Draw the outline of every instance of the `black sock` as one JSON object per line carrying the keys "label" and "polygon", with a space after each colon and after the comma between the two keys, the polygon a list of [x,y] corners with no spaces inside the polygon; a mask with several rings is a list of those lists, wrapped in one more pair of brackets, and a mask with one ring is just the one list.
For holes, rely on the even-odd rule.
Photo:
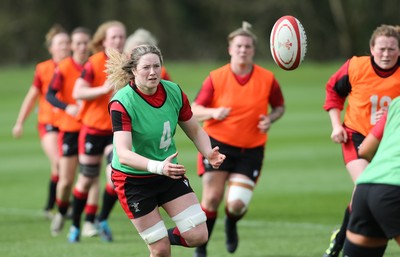
{"label": "black sock", "polygon": [[336,236],[335,241],[336,239],[336,244],[343,246],[346,238],[346,232],[349,221],[350,211],[350,207],[348,206],[345,211],[342,223],[339,231],[337,235]]}
{"label": "black sock", "polygon": [[52,210],[54,207],[56,199],[56,191],[58,180],[58,176],[57,179],[56,179],[52,177],[50,180],[49,184],[49,188],[47,204],[46,205],[45,210]]}
{"label": "black sock", "polygon": [[74,195],[73,204],[72,224],[77,228],[80,228],[80,222],[81,216],[84,210],[87,200],[87,194],[81,193],[75,189],[73,195]]}
{"label": "black sock", "polygon": [[115,192],[111,193],[106,189],[103,194],[103,201],[100,213],[98,217],[99,222],[104,221],[102,220],[107,220],[115,204],[118,199],[117,194],[116,196]]}
{"label": "black sock", "polygon": [[168,237],[171,245],[178,245],[186,247],[188,247],[188,246],[183,238],[181,237],[180,232],[177,227],[173,228],[168,229]]}
{"label": "black sock", "polygon": [[354,244],[347,239],[346,239],[344,244],[343,255],[345,257],[381,257],[384,255],[387,245],[386,245],[379,247],[366,247]]}

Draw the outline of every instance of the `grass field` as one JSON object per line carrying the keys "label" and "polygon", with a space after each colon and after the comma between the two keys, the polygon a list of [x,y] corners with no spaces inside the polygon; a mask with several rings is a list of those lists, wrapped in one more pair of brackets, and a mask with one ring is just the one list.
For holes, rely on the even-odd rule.
{"label": "grass field", "polygon": [[[306,63],[297,70],[288,72],[278,69],[270,63],[265,65],[275,71],[282,88],[286,101],[286,112],[283,118],[271,127],[262,174],[246,217],[239,224],[240,244],[236,253],[232,255],[227,253],[224,246],[223,219],[222,206],[208,250],[208,256],[267,257],[320,257],[326,248],[332,230],[338,226],[350,197],[352,186],[350,179],[342,163],[340,147],[330,142],[329,136],[331,131],[329,118],[322,108],[325,95],[324,91],[325,83],[331,74],[339,67],[338,63],[328,64]],[[26,121],[24,137],[18,140],[11,138],[11,130],[24,96],[32,80],[33,67],[16,68],[4,66],[0,71],[0,108],[1,112],[0,127],[0,256],[16,257],[85,256],[148,256],[147,248],[126,217],[119,205],[115,208],[110,219],[115,239],[114,243],[104,243],[98,238],[82,238],[81,243],[72,245],[66,242],[66,232],[71,223],[67,222],[64,234],[54,239],[49,232],[49,221],[44,219],[42,211],[46,196],[49,173],[47,161],[41,149],[36,130],[36,118],[34,114]],[[165,63],[174,81],[178,82],[192,101],[203,80],[210,70],[221,65],[217,63],[167,63]],[[195,174],[196,151],[179,129],[176,136],[181,162],[188,167],[190,182],[200,197],[201,181]],[[193,250],[173,246],[173,256],[192,256]],[[399,256],[399,251],[392,241],[385,256]]]}

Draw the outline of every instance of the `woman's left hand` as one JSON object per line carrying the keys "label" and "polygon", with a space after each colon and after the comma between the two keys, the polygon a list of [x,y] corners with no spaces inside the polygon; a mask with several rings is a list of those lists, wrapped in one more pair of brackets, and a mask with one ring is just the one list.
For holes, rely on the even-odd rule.
{"label": "woman's left hand", "polygon": [[220,153],[219,151],[219,147],[217,146],[212,149],[211,153],[208,154],[207,158],[209,162],[212,166],[214,169],[218,169],[221,164],[222,164],[226,157],[225,155]]}

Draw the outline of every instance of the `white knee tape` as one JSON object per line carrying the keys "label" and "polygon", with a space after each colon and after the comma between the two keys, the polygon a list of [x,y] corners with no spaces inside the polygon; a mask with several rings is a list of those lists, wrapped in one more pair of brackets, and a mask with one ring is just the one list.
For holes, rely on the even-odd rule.
{"label": "white knee tape", "polygon": [[139,234],[146,243],[147,244],[149,245],[158,241],[163,238],[168,236],[168,233],[163,220],[162,222],[162,220],[157,223],[156,224],[140,233]]}
{"label": "white knee tape", "polygon": [[245,179],[238,178],[234,178],[229,180],[229,190],[227,200],[228,203],[237,200],[241,200],[246,207],[246,209],[249,204],[252,197],[253,191],[255,184],[253,181]]}
{"label": "white knee tape", "polygon": [[205,222],[207,219],[205,214],[203,210],[201,209],[200,204],[194,204],[172,218],[181,233],[185,232],[195,227],[200,224]]}

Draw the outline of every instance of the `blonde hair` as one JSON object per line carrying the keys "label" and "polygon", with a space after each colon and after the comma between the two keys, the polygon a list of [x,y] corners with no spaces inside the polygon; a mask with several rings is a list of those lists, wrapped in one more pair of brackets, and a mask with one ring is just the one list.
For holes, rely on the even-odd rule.
{"label": "blonde hair", "polygon": [[256,36],[252,31],[252,26],[249,22],[245,21],[242,22],[242,27],[239,28],[230,33],[227,38],[229,45],[233,39],[238,36],[246,36],[252,38],[254,46],[257,42],[257,38]]}
{"label": "blonde hair", "polygon": [[134,47],[145,44],[148,45],[157,45],[158,43],[157,39],[148,30],[141,28],[139,28],[132,34],[127,38],[124,48],[124,52],[130,54],[130,53]]}
{"label": "blonde hair", "polygon": [[64,33],[68,35],[67,31],[59,24],[54,24],[49,30],[45,36],[45,44],[46,48],[49,48],[51,46],[52,42],[53,39],[56,35]]}
{"label": "blonde hair", "polygon": [[161,66],[163,62],[163,58],[161,52],[156,45],[141,45],[134,48],[129,56],[125,53],[121,53],[115,49],[107,49],[106,53],[109,58],[106,62],[106,69],[107,79],[110,84],[114,86],[115,90],[119,90],[130,82],[134,77],[132,70],[136,70],[138,64],[142,56],[150,53],[155,54],[159,57]]}
{"label": "blonde hair", "polygon": [[375,29],[372,35],[371,34],[370,42],[369,42],[372,47],[375,45],[375,41],[377,37],[382,36],[389,37],[393,37],[397,39],[399,48],[400,48],[400,26],[395,26],[383,24]]}
{"label": "blonde hair", "polygon": [[100,52],[105,50],[103,46],[103,42],[106,37],[106,33],[107,31],[110,27],[119,26],[123,28],[125,31],[126,27],[125,26],[122,22],[114,20],[112,21],[104,22],[104,23],[100,25],[93,36],[92,40],[90,44],[90,47],[93,53],[95,53]]}

